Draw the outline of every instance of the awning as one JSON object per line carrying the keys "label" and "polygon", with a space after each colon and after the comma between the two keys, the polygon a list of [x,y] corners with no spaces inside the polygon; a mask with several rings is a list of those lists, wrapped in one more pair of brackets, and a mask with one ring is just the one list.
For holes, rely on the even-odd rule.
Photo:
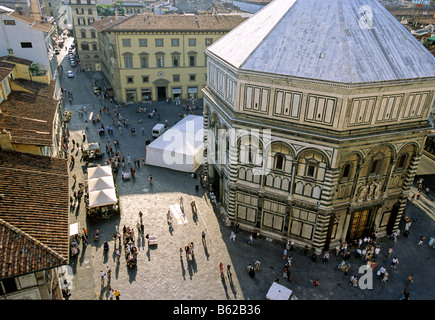
{"label": "awning", "polygon": [[97,207],[116,204],[118,202],[116,194],[115,189],[114,181],[111,168],[110,166],[100,166],[96,167],[92,167],[87,169],[88,173],[88,183],[87,181],[89,196],[89,208]]}
{"label": "awning", "polygon": [[196,88],[188,88],[188,93],[197,93],[198,91],[199,90],[195,87]]}
{"label": "awning", "polygon": [[77,221],[76,223],[70,224],[69,229],[69,235],[71,236],[75,236],[73,235],[79,234],[79,224]]}
{"label": "awning", "polygon": [[182,92],[181,88],[172,88],[172,94],[181,94]]}

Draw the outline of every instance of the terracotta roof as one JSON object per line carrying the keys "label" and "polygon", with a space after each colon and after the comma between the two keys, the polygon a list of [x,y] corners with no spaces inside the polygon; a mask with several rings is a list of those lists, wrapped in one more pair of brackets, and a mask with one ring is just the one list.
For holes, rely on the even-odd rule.
{"label": "terracotta roof", "polygon": [[55,88],[54,82],[47,84],[39,83],[21,79],[19,80],[11,80],[11,82],[19,85],[32,92],[26,92],[12,91],[9,95],[7,100],[3,101],[0,107],[2,112],[0,114],[0,130],[5,129],[11,132],[11,143],[29,144],[43,146],[51,146],[53,143],[53,124],[58,106],[58,101],[52,98]]}
{"label": "terracotta roof", "polygon": [[30,66],[33,62],[33,61],[26,59],[13,56],[2,56],[4,57],[0,57],[0,60],[12,63],[16,63]]}
{"label": "terracotta roof", "polygon": [[4,67],[0,65],[0,82],[1,82],[5,79],[12,73],[13,69],[6,67]]}
{"label": "terracotta roof", "polygon": [[0,195],[0,243],[1,247],[0,254],[0,279],[61,265],[67,263],[69,251],[69,231],[68,216],[69,212],[68,193],[68,171],[66,159],[33,155],[12,151],[0,151]]}
{"label": "terracotta roof", "polygon": [[114,32],[137,31],[223,31],[230,31],[248,18],[246,18],[239,15],[164,15],[142,14],[138,14],[122,20],[119,20],[115,23],[110,24],[110,19],[116,20],[112,18],[108,18],[94,22],[94,27],[100,31]]}

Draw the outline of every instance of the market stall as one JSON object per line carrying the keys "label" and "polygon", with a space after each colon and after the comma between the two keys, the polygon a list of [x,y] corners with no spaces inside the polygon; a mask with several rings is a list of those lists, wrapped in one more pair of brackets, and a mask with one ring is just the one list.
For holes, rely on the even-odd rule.
{"label": "market stall", "polygon": [[80,252],[79,245],[79,223],[77,222],[78,223],[74,223],[69,226],[70,246],[70,248],[71,256],[75,256]]}
{"label": "market stall", "polygon": [[108,212],[118,211],[118,199],[114,179],[112,174],[112,170],[110,166],[99,166],[95,167],[87,168],[88,178],[87,182],[88,190],[88,201],[87,205],[89,214],[95,217],[103,216],[107,216]]}

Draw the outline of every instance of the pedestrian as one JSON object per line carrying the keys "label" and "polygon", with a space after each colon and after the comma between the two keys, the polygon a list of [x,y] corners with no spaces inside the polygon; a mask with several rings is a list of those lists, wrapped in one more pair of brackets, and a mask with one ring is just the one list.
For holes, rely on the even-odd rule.
{"label": "pedestrian", "polygon": [[235,232],[233,231],[231,231],[230,239],[234,241],[235,241],[236,237]]}
{"label": "pedestrian", "polygon": [[143,156],[142,159],[142,166],[145,166],[145,160]]}
{"label": "pedestrian", "polygon": [[384,278],[382,277],[384,276],[386,271],[385,267],[382,266],[378,271],[377,274],[380,278]]}
{"label": "pedestrian", "polygon": [[76,182],[76,178],[77,178],[76,174],[72,174],[74,175],[72,176],[74,180],[74,182]]}
{"label": "pedestrian", "polygon": [[103,287],[104,283],[104,282],[107,276],[106,273],[103,272],[103,270],[100,271],[101,280],[101,284]]}
{"label": "pedestrian", "polygon": [[255,270],[258,271],[260,270],[260,267],[261,263],[259,259],[257,259],[255,263]]}
{"label": "pedestrian", "polygon": [[239,227],[240,226],[239,223],[236,223],[234,232],[237,233],[238,233]]}
{"label": "pedestrian", "polygon": [[287,248],[285,248],[283,254],[283,259],[287,259]]}
{"label": "pedestrian", "polygon": [[378,244],[374,250],[374,258],[378,258],[377,257],[380,252],[380,247]]}
{"label": "pedestrian", "polygon": [[319,286],[319,279],[317,279],[313,282],[314,287],[314,291],[315,289],[316,291]]}
{"label": "pedestrian", "polygon": [[150,173],[149,178],[149,183],[152,184],[152,176]]}
{"label": "pedestrian", "polygon": [[393,249],[394,248],[390,247],[387,252],[387,256],[386,254],[387,258],[389,258],[393,251]]}
{"label": "pedestrian", "polygon": [[206,235],[204,231],[202,231],[202,241],[205,246],[206,243],[205,235],[206,237]]}
{"label": "pedestrian", "polygon": [[232,273],[231,272],[231,265],[229,264],[227,264],[227,275],[230,280],[231,280]]}
{"label": "pedestrian", "polygon": [[73,204],[73,198],[74,197],[70,196],[70,205],[72,208]]}
{"label": "pedestrian", "polygon": [[253,242],[253,237],[251,233],[248,240],[248,244],[250,244],[250,246]]}
{"label": "pedestrian", "polygon": [[115,290],[110,286],[109,289],[109,300],[113,300],[113,295]]}
{"label": "pedestrian", "polygon": [[180,259],[182,259],[182,256],[183,250],[180,246],[179,251],[180,255]]}
{"label": "pedestrian", "polygon": [[292,276],[289,268],[287,266],[287,276],[288,282],[292,282]]}
{"label": "pedestrian", "polygon": [[326,264],[329,262],[329,252],[325,252],[323,258],[323,263]]}
{"label": "pedestrian", "polygon": [[425,237],[424,236],[420,236],[418,244],[418,246],[421,246],[422,245],[424,240],[425,240]]}
{"label": "pedestrian", "polygon": [[397,267],[397,266],[399,263],[399,262],[398,258],[394,257],[392,260],[391,266],[395,271]]}
{"label": "pedestrian", "polygon": [[219,265],[221,277],[223,280],[224,277],[223,264],[221,261]]}
{"label": "pedestrian", "polygon": [[189,253],[190,249],[189,251],[189,245],[186,245],[185,247],[186,259],[188,257]]}
{"label": "pedestrian", "polygon": [[406,284],[408,287],[409,284],[414,282],[413,275],[408,275]]}
{"label": "pedestrian", "polygon": [[403,295],[401,299],[399,300],[410,300],[409,295],[409,291],[408,293],[407,289],[405,289],[402,291],[402,295]]}
{"label": "pedestrian", "polygon": [[389,276],[388,272],[385,272],[383,276],[382,282],[385,283],[389,282],[388,281]]}
{"label": "pedestrian", "polygon": [[338,244],[336,247],[336,255],[338,258],[340,251],[340,247]]}
{"label": "pedestrian", "polygon": [[106,268],[106,273],[109,281],[110,283],[111,273],[111,269],[108,265]]}
{"label": "pedestrian", "polygon": [[275,283],[279,283],[280,279],[279,277],[276,277],[274,281]]}
{"label": "pedestrian", "polygon": [[114,293],[114,295],[116,299],[116,300],[120,300],[120,291],[118,290],[117,289]]}

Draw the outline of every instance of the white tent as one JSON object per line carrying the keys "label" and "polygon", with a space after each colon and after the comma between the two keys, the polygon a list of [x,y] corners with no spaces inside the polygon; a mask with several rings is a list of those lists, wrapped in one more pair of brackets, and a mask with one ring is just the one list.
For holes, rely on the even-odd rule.
{"label": "white tent", "polygon": [[110,176],[113,177],[111,167],[109,166],[99,166],[95,167],[91,167],[87,169],[88,179],[98,178],[106,176]]}
{"label": "white tent", "polygon": [[100,166],[96,167],[87,168],[88,178],[89,206],[90,208],[108,205],[115,204],[117,203],[117,199],[112,171],[110,166]]}
{"label": "white tent", "polygon": [[267,294],[266,293],[266,298],[269,300],[291,300],[292,290],[285,287],[275,282],[273,282]]}
{"label": "white tent", "polygon": [[89,208],[115,204],[117,203],[117,199],[115,189],[108,189],[104,190],[96,191],[89,193]]}
{"label": "white tent", "polygon": [[107,189],[112,189],[116,186],[114,186],[114,181],[112,176],[104,176],[104,177],[89,179],[88,182],[88,192],[99,191]]}
{"label": "white tent", "polygon": [[203,116],[188,115],[146,147],[146,164],[169,168],[177,171],[190,172],[194,173],[203,161]]}

